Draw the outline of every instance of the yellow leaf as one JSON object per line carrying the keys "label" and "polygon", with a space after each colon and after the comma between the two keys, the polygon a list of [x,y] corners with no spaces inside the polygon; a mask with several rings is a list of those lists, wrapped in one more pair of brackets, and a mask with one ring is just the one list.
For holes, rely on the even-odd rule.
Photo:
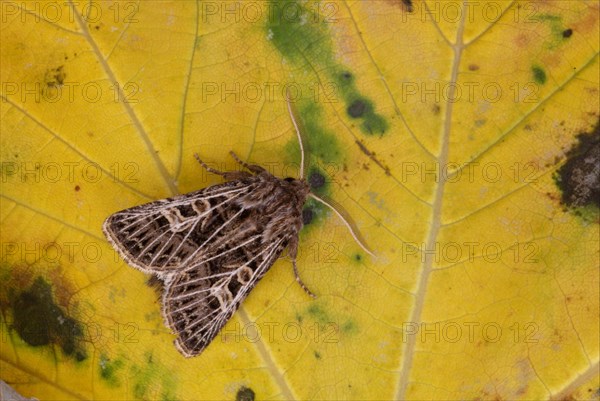
{"label": "yellow leaf", "polygon": [[[598,3],[569,1],[471,2],[393,0],[300,2],[124,1],[108,2],[3,1],[1,5],[1,151],[0,377],[23,396],[41,399],[164,399],[481,400],[599,399],[599,257],[598,168],[599,160]],[[175,336],[163,325],[159,294],[144,275],[121,261],[101,234],[102,221],[115,211],[219,183],[219,178],[202,170],[192,156],[196,152],[214,168],[235,170],[229,150],[281,177],[297,175],[301,155],[283,97],[289,92],[294,100],[308,144],[308,179],[314,191],[342,205],[377,256],[365,255],[336,215],[312,202],[306,206],[312,219],[301,232],[298,265],[303,280],[319,298],[311,300],[296,283],[288,257],[277,261],[210,346],[198,358],[184,359],[171,344]]]}

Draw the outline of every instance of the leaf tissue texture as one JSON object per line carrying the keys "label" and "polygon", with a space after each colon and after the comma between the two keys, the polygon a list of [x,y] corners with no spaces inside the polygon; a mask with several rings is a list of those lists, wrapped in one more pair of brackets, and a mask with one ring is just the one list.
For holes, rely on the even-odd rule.
{"label": "leaf tissue texture", "polygon": [[[322,1],[4,1],[0,2],[0,175],[0,378],[24,397],[45,400],[572,400],[599,400],[599,386],[599,119],[599,6],[597,1],[420,1],[416,0]],[[196,152],[213,169],[236,170],[230,150],[249,163],[261,165],[277,178],[298,177],[301,151],[284,99],[291,97],[306,146],[306,178],[313,192],[337,204],[377,255],[372,258],[358,246],[337,214],[310,199],[304,206],[297,259],[300,277],[317,296],[313,301],[297,284],[285,251],[200,356],[186,359],[178,353],[160,312],[161,284],[119,258],[100,231],[104,220],[117,211],[222,183],[222,177],[205,172],[192,157]]]}

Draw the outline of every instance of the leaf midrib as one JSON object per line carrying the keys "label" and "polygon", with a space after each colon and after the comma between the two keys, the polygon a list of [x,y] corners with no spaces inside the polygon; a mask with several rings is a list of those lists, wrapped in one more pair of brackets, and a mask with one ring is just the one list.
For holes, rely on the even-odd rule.
{"label": "leaf midrib", "polygon": [[[420,323],[422,314],[426,299],[428,285],[434,259],[430,252],[426,252],[416,292],[413,310],[409,322]],[[436,188],[432,208],[430,229],[427,240],[425,250],[433,249],[442,225],[441,218],[444,190],[447,179],[442,175]],[[410,375],[414,357],[417,336],[410,336],[403,351],[396,400],[406,400],[408,387],[410,382]],[[447,99],[454,99],[454,95],[462,53],[465,47],[463,40],[463,34],[465,23],[465,13],[462,13],[462,17],[457,28],[456,39],[453,48],[454,57],[450,80],[450,92]],[[436,159],[437,165],[446,166],[448,161],[450,135],[454,102],[446,102],[447,104],[442,135],[442,142],[439,154]]]}

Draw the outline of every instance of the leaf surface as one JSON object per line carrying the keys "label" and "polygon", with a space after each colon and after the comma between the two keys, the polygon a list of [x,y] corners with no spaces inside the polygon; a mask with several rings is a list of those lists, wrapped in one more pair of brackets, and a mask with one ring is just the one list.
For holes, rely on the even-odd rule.
{"label": "leaf surface", "polygon": [[[378,400],[599,399],[599,298],[598,165],[599,158],[598,3],[565,1],[495,2],[337,1],[329,2],[3,2],[1,43],[1,273],[0,377],[24,396],[42,399],[244,399]],[[238,168],[227,153],[231,150],[280,177],[297,176],[301,153],[283,97],[291,95],[301,123],[309,161],[307,177],[315,192],[341,205],[376,254],[373,258],[360,249],[336,214],[310,201],[306,206],[312,219],[301,234],[298,261],[301,278],[319,298],[311,300],[296,283],[289,258],[279,259],[210,346],[198,358],[186,359],[177,353],[160,313],[160,296],[143,275],[118,258],[101,233],[102,223],[112,212],[215,184],[221,179],[202,170],[192,156],[197,152],[211,166],[225,170]]]}

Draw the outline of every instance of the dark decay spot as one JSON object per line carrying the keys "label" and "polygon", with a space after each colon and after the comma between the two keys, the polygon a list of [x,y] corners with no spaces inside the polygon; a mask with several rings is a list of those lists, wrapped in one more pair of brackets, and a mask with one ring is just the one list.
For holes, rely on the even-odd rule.
{"label": "dark decay spot", "polygon": [[81,189],[79,185],[76,185],[75,188],[74,188],[76,192],[77,192]]}
{"label": "dark decay spot", "polygon": [[83,333],[81,325],[74,319],[70,317],[54,302],[50,285],[42,277],[38,277],[33,283],[30,288],[17,295],[12,295],[11,304],[13,311],[13,328],[26,343],[35,347],[56,344],[61,347],[65,355],[81,361],[88,357],[78,343],[78,339],[82,337]]}
{"label": "dark decay spot", "polygon": [[566,153],[567,161],[557,172],[555,180],[562,192],[561,203],[570,207],[578,207],[592,205],[600,209],[600,120],[596,125],[590,133],[583,133],[577,136],[579,142]]}
{"label": "dark decay spot", "polygon": [[254,391],[250,388],[243,386],[241,386],[236,395],[236,401],[254,401],[255,399],[255,395]]}
{"label": "dark decay spot", "polygon": [[479,70],[480,67],[476,64],[470,64],[468,67],[469,70],[471,71],[475,71]]}
{"label": "dark decay spot", "polygon": [[320,173],[316,171],[313,171],[309,176],[308,180],[309,184],[312,189],[318,189],[322,187],[325,183],[325,177]]}
{"label": "dark decay spot", "polygon": [[367,104],[363,101],[359,99],[357,99],[347,108],[347,112],[351,117],[356,118],[362,117],[367,108]]}
{"label": "dark decay spot", "polygon": [[64,67],[62,64],[61,66],[47,70],[45,74],[45,83],[47,87],[59,87],[63,85],[66,77],[66,73],[64,71]]}
{"label": "dark decay spot", "polygon": [[412,0],[402,0],[402,2],[405,6],[408,12],[411,13],[414,11],[413,3]]}
{"label": "dark decay spot", "polygon": [[308,207],[307,207],[302,210],[302,216],[303,224],[306,225],[310,224],[312,222],[314,215],[314,213],[312,209]]}
{"label": "dark decay spot", "polygon": [[373,104],[368,99],[361,97],[349,101],[350,104],[347,108],[347,114],[352,118],[360,118],[364,119],[361,125],[361,131],[370,135],[377,134],[383,135],[387,131],[388,123],[383,118],[383,117],[375,113]]}
{"label": "dark decay spot", "polygon": [[353,79],[353,76],[350,72],[346,71],[345,71],[340,74],[341,80],[343,82],[347,83],[351,83]]}
{"label": "dark decay spot", "polygon": [[573,30],[569,28],[569,29],[564,30],[562,33],[563,38],[568,38],[572,36]]}
{"label": "dark decay spot", "polygon": [[321,359],[321,354],[319,352],[315,351],[314,350],[314,355],[316,359]]}
{"label": "dark decay spot", "polygon": [[[355,142],[359,147],[359,149],[381,168],[382,168],[387,176],[391,175],[391,172],[389,167],[385,165],[377,159],[376,154],[368,149],[361,141],[357,140]],[[368,171],[368,168],[365,164],[363,167],[365,167]]]}
{"label": "dark decay spot", "polygon": [[360,261],[362,260],[362,256],[360,254],[356,254],[354,258],[355,258],[356,261]]}

